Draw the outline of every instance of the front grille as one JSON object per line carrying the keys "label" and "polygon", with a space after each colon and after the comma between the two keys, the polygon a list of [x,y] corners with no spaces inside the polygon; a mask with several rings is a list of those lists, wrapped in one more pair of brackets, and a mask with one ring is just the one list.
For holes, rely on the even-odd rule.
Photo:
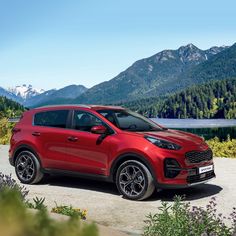
{"label": "front grille", "polygon": [[208,149],[208,150],[200,152],[201,151],[194,151],[188,152],[185,154],[186,158],[189,163],[199,163],[204,161],[208,161],[212,160],[213,156],[213,154],[211,150],[212,149]]}
{"label": "front grille", "polygon": [[213,170],[202,174],[201,174],[189,176],[187,178],[187,182],[190,184],[200,182],[211,179],[211,178],[215,177],[215,174]]}

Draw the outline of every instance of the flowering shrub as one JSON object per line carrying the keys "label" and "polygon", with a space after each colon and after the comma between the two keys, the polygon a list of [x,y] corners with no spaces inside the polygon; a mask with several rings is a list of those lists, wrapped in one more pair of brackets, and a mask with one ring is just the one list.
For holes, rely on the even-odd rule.
{"label": "flowering shrub", "polygon": [[147,216],[146,225],[144,229],[144,236],[210,236],[231,236],[236,235],[236,208],[233,208],[233,212],[231,214],[228,218],[228,220],[231,220],[231,226],[227,226],[224,222],[227,218],[221,214],[217,214],[217,206],[216,199],[213,197],[208,204],[205,209],[197,206],[190,207],[190,203],[185,203],[181,202],[181,197],[175,197],[173,205],[171,205],[165,202],[162,202],[162,205],[159,209],[161,212],[153,215],[151,214]]}
{"label": "flowering shrub", "polygon": [[9,123],[7,118],[5,116],[4,118],[0,118],[0,144],[8,144],[10,139],[11,133],[11,131],[14,125],[13,123]]}
{"label": "flowering shrub", "polygon": [[232,139],[228,136],[227,140],[223,141],[220,141],[218,137],[216,137],[207,141],[208,144],[211,148],[213,152],[214,156],[221,157],[227,157],[236,158],[236,139]]}
{"label": "flowering shrub", "polygon": [[78,208],[72,208],[72,206],[57,206],[53,208],[52,208],[51,212],[65,215],[73,217],[82,219],[86,219],[87,212],[86,210],[82,210]]}
{"label": "flowering shrub", "polygon": [[6,175],[0,172],[0,192],[7,188],[8,189],[14,189],[20,193],[21,197],[25,200],[25,198],[28,194],[29,191],[23,186],[21,186],[15,182],[17,181],[13,179],[11,175]]}

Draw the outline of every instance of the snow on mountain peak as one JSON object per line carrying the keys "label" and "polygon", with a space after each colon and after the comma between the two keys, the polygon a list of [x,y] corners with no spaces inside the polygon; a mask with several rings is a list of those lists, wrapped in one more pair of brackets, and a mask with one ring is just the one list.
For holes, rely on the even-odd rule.
{"label": "snow on mountain peak", "polygon": [[24,84],[23,85],[10,88],[7,90],[9,91],[16,95],[16,96],[20,97],[25,100],[25,99],[33,97],[42,93],[46,91],[45,90],[36,88],[32,88],[34,87],[32,85],[28,85]]}

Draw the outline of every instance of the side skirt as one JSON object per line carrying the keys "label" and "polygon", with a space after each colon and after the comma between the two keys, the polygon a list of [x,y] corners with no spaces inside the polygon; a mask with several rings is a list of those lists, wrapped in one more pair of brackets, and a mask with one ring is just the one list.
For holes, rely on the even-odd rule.
{"label": "side skirt", "polygon": [[46,168],[41,170],[43,173],[57,175],[66,176],[77,177],[87,179],[102,181],[109,182],[113,182],[112,178],[109,176],[95,174],[91,174],[83,173],[75,171],[62,170],[58,169],[52,169]]}

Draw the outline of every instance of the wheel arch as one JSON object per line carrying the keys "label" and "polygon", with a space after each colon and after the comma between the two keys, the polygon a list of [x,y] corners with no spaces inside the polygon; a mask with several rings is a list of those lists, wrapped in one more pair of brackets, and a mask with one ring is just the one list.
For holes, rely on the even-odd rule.
{"label": "wheel arch", "polygon": [[33,153],[39,162],[42,167],[41,163],[42,164],[40,159],[37,153],[33,147],[29,145],[25,144],[21,144],[23,145],[19,145],[14,152],[12,158],[13,156],[13,164],[15,167],[15,162],[17,157],[19,154],[20,153],[23,151],[29,151]]}
{"label": "wheel arch", "polygon": [[155,173],[152,167],[152,165],[149,160],[148,160],[144,157],[135,153],[125,153],[116,158],[111,165],[109,177],[112,182],[115,182],[116,174],[117,171],[120,165],[126,161],[130,160],[135,160],[140,162],[146,166],[150,172],[152,176],[155,183],[157,182]]}

